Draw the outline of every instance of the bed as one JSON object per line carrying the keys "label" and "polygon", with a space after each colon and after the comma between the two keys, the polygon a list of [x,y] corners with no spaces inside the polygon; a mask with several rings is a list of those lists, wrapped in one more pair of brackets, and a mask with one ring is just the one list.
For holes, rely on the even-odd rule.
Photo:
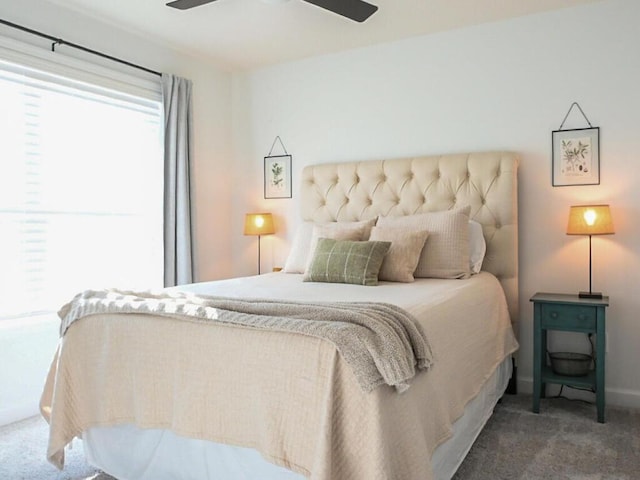
{"label": "bed", "polygon": [[[480,224],[486,248],[481,273],[456,275],[464,278],[416,278],[414,282],[379,281],[376,287],[309,280],[309,257],[300,274],[294,265],[278,273],[171,288],[171,295],[291,302],[300,306],[309,301],[336,304],[381,302],[399,307],[416,318],[428,341],[430,360],[404,384],[378,384],[368,390],[336,344],[312,335],[203,321],[177,321],[169,316],[138,313],[97,312],[68,324],[51,367],[41,401],[41,411],[50,424],[48,459],[62,468],[65,446],[75,437],[81,437],[89,462],[121,480],[194,479],[444,479],[452,477],[506,388],[512,373],[511,357],[517,348],[514,332],[517,319],[517,157],[504,151],[317,165],[304,168],[300,196],[303,225],[347,224],[396,222],[422,215],[464,215]],[[436,234],[424,242],[426,252]],[[326,240],[321,237],[314,258]]]}

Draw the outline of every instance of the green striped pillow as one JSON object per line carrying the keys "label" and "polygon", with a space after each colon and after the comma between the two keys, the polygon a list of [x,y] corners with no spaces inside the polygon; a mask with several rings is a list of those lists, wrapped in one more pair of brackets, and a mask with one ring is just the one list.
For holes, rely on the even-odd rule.
{"label": "green striped pillow", "polygon": [[313,254],[312,259],[302,280],[312,282],[343,283],[371,286],[378,284],[378,275],[383,260],[391,245],[389,241],[355,241],[320,238]]}

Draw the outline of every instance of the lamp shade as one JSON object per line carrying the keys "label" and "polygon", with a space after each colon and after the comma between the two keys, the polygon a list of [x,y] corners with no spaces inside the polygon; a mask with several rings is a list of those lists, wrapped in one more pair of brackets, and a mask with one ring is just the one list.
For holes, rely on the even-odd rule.
{"label": "lamp shade", "polygon": [[570,209],[567,230],[567,235],[593,235],[614,234],[614,228],[611,216],[609,205],[584,205],[580,206],[571,206]]}
{"label": "lamp shade", "polygon": [[275,233],[272,214],[270,213],[249,213],[245,215],[244,235],[262,235],[273,234]]}

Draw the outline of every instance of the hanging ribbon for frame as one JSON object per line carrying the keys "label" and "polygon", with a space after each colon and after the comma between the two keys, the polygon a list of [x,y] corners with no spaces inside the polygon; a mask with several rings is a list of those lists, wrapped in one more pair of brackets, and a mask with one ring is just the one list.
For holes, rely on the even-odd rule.
{"label": "hanging ribbon for frame", "polygon": [[267,156],[272,156],[272,153],[275,146],[276,142],[280,142],[280,144],[283,150],[284,154],[284,155],[288,155],[288,153],[280,137],[281,136],[276,136],[273,142],[270,150]]}
{"label": "hanging ribbon for frame", "polygon": [[[599,127],[593,127],[583,110],[577,102],[573,102],[566,114],[558,130],[552,131],[552,186],[561,186],[596,185],[600,183],[600,156]],[[577,107],[589,126],[584,128],[563,130],[564,124],[574,107]]]}
{"label": "hanging ribbon for frame", "polygon": [[585,113],[577,102],[573,102],[570,107],[561,124],[558,130],[558,131],[562,131],[564,124],[566,121],[569,115],[574,107],[577,107],[589,126],[589,128],[593,128]]}
{"label": "hanging ribbon for frame", "polygon": [[[288,153],[280,137],[276,135],[268,155],[264,157],[264,199],[292,198],[292,174],[291,170],[292,160],[292,156]],[[280,155],[273,155],[273,150],[278,140],[284,153]]]}

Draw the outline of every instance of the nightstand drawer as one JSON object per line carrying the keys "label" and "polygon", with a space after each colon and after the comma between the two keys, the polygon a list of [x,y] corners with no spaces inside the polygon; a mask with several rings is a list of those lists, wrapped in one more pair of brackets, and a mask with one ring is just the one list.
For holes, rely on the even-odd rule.
{"label": "nightstand drawer", "polygon": [[564,305],[542,304],[542,310],[541,321],[543,329],[549,329],[558,328],[563,329],[568,328],[591,331],[595,331],[596,327],[596,308],[587,306]]}

